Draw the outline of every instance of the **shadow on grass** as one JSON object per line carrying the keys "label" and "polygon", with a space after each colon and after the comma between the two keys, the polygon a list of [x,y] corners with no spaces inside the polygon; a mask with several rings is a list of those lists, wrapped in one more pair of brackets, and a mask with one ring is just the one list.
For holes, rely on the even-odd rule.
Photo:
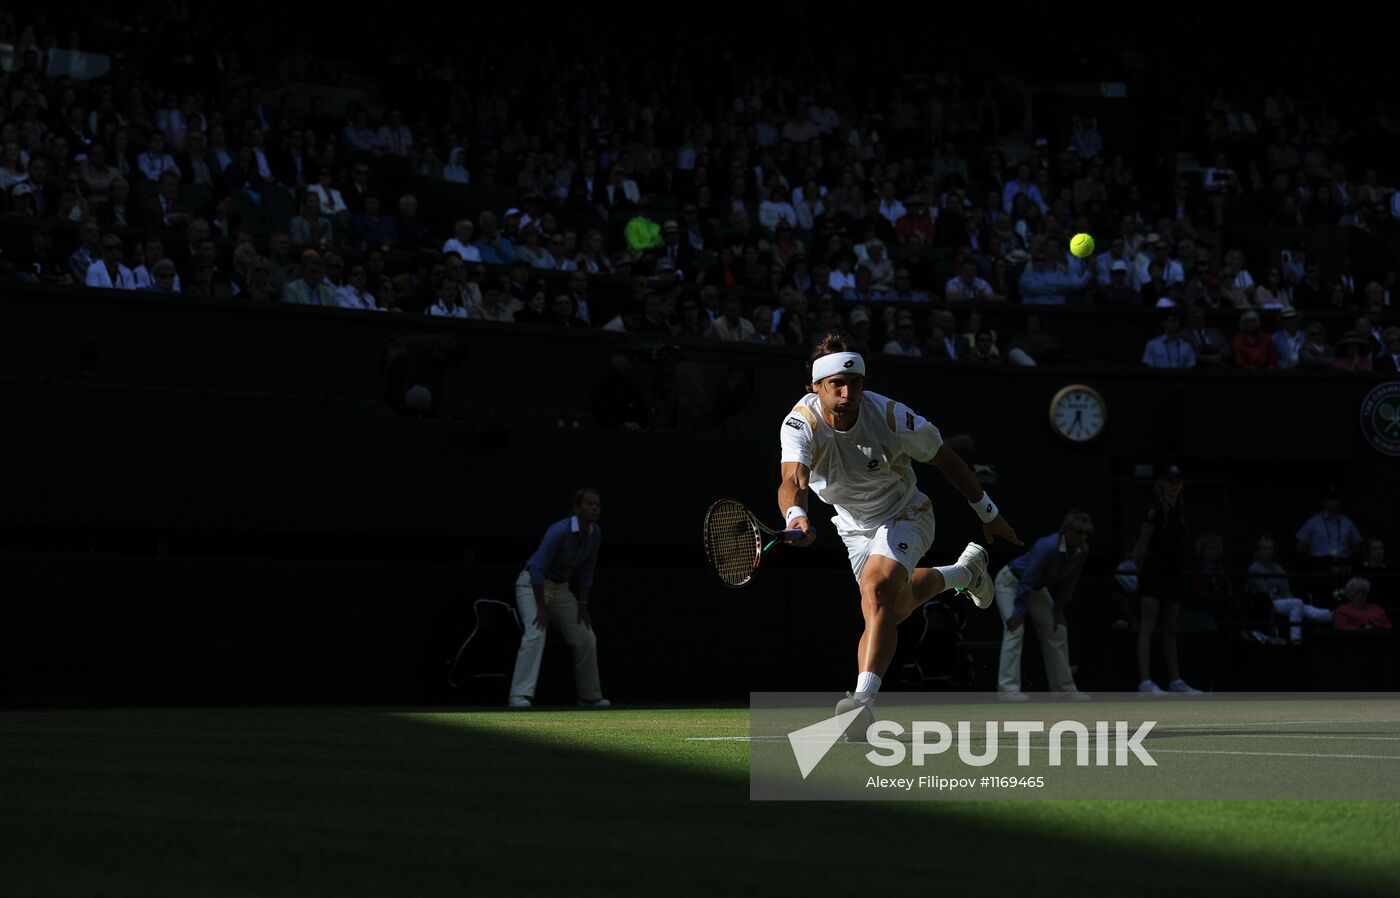
{"label": "shadow on grass", "polygon": [[[1123,807],[1109,803],[1036,807],[871,803],[753,803],[748,800],[744,743],[685,743],[686,731],[643,747],[609,715],[404,715],[384,710],[219,709],[0,713],[0,874],[10,895],[274,895],[599,895],[868,894],[886,885],[952,894],[1170,894],[1363,895],[1393,888],[1335,868],[1335,858],[1281,865],[1222,846],[1210,852],[1144,844],[1145,834],[1127,832]],[[1204,813],[1204,804],[1138,804],[1144,832],[1169,833]],[[746,714],[714,711],[707,734],[733,733]],[[640,714],[640,727],[662,727],[706,712]],[[1222,806],[1229,814],[1249,821],[1247,808]],[[1099,814],[1120,824],[1082,825]],[[1266,820],[1252,842],[1265,842]]]}

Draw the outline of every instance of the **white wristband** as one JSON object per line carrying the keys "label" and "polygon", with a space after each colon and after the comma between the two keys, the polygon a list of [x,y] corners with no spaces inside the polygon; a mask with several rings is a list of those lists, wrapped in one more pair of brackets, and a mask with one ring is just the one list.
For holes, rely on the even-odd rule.
{"label": "white wristband", "polygon": [[999,511],[996,505],[987,493],[984,491],[979,499],[970,503],[973,507],[978,516],[983,523],[988,523],[999,517]]}
{"label": "white wristband", "polygon": [[791,506],[786,513],[786,524],[790,527],[795,519],[807,517],[807,511],[799,506]]}

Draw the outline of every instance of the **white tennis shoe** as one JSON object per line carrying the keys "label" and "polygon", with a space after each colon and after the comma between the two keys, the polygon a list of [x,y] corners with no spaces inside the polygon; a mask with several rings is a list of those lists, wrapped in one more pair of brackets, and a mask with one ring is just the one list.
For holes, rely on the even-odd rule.
{"label": "white tennis shoe", "polygon": [[873,699],[862,700],[855,698],[852,693],[847,692],[844,698],[839,700],[835,707],[835,716],[839,716],[860,707],[863,711],[849,726],[843,735],[845,742],[863,743],[867,741],[866,734],[870,725],[876,721],[872,710],[873,704]]}
{"label": "white tennis shoe", "polygon": [[962,591],[969,595],[978,609],[987,609],[992,605],[994,598],[994,591],[987,567],[988,559],[986,550],[977,543],[969,543],[959,557],[958,562],[966,567],[971,574],[968,586]]}
{"label": "white tennis shoe", "polygon": [[508,708],[519,710],[528,709],[532,707],[532,703],[529,698],[521,696],[511,696],[508,701]]}

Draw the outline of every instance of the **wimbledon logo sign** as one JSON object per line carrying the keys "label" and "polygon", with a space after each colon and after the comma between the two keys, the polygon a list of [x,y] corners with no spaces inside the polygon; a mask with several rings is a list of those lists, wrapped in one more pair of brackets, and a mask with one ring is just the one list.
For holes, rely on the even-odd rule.
{"label": "wimbledon logo sign", "polygon": [[[866,734],[870,749],[864,756],[873,765],[892,768],[910,759],[913,766],[923,766],[927,758],[956,749],[958,757],[967,767],[989,767],[998,757],[1000,736],[1005,733],[1016,737],[1016,764],[1022,767],[1031,766],[1031,735],[1047,732],[1050,767],[1064,766],[1067,743],[1071,747],[1074,766],[1128,766],[1130,755],[1143,766],[1159,766],[1141,743],[1157,722],[1144,720],[1130,735],[1127,721],[1093,721],[1092,726],[1078,721],[1058,721],[1047,729],[1044,721],[988,721],[982,724],[985,737],[979,754],[972,733],[974,723],[958,720],[955,727],[941,721],[913,721],[908,729],[896,721],[882,720],[870,725]],[[855,709],[789,733],[788,739],[804,781],[864,709]],[[907,743],[899,738],[907,733],[912,737]]]}
{"label": "wimbledon logo sign", "polygon": [[1360,412],[1360,422],[1363,433],[1370,444],[1379,452],[1392,456],[1400,456],[1400,381],[1392,381],[1375,386],[1362,401]]}

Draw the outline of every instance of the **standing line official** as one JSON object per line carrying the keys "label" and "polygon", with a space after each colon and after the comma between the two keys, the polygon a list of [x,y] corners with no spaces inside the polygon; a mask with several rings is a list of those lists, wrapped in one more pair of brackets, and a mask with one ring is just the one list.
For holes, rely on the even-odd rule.
{"label": "standing line official", "polygon": [[1064,610],[1071,599],[1089,552],[1088,539],[1093,529],[1091,517],[1083,511],[1070,510],[1059,530],[1037,540],[1028,552],[1017,557],[1003,568],[995,578],[995,591],[998,608],[1005,624],[999,669],[998,698],[1003,701],[1024,702],[1029,698],[1021,689],[1021,664],[1025,633],[1028,624],[1033,624],[1041,647],[1049,689],[1071,700],[1086,700],[1090,697],[1077,689],[1070,666]]}
{"label": "standing line official", "polygon": [[[600,493],[586,486],[575,492],[572,515],[552,524],[516,582],[516,601],[524,631],[514,670],[508,706],[513,709],[531,708],[549,627],[553,623],[572,649],[579,705],[597,709],[610,708],[610,702],[602,697],[596,657],[596,641],[588,605],[602,532],[597,523],[601,510]],[[571,591],[570,582],[577,579],[578,596]]]}

